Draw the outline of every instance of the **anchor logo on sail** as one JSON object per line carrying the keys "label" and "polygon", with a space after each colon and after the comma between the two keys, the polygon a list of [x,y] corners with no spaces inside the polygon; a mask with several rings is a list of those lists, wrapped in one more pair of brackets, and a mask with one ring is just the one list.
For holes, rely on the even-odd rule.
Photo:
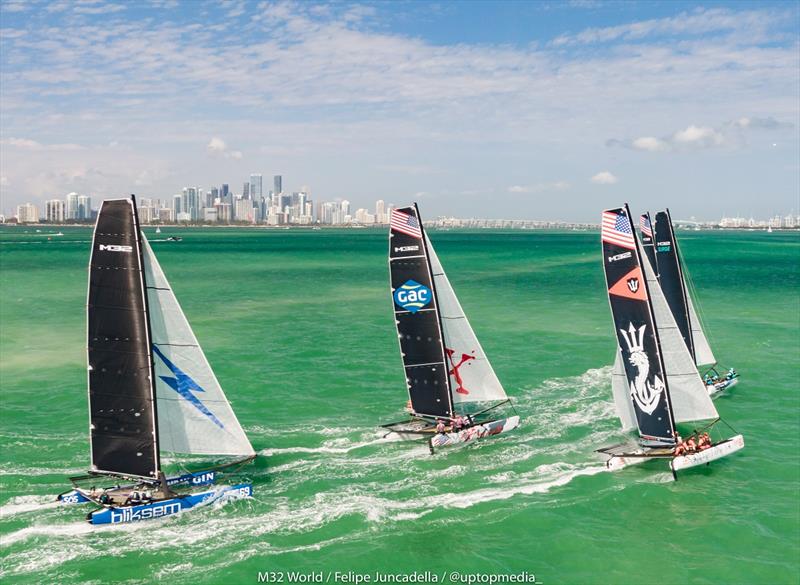
{"label": "anchor logo on sail", "polygon": [[650,415],[654,412],[658,405],[665,386],[658,376],[654,375],[654,380],[651,384],[648,379],[650,367],[649,359],[643,348],[644,333],[647,325],[643,325],[637,330],[631,322],[627,331],[620,329],[629,351],[628,361],[638,369],[635,380],[630,383],[631,395],[640,410]]}
{"label": "anchor logo on sail", "polygon": [[445,349],[448,359],[452,367],[448,373],[454,377],[457,385],[456,392],[460,394],[468,395],[469,391],[464,387],[462,378],[459,371],[462,365],[468,361],[476,359],[474,355],[463,353],[462,352],[461,359],[457,365],[453,358],[455,351],[454,349],[446,348]]}

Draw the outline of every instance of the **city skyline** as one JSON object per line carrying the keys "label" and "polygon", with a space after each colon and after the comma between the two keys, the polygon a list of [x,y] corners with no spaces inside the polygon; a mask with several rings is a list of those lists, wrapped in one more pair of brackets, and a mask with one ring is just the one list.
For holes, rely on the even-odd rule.
{"label": "city skyline", "polygon": [[796,209],[800,186],[798,4],[777,2],[683,2],[626,4],[591,1],[552,3],[358,3],[154,2],[131,4],[97,0],[79,3],[6,0],[0,7],[0,195],[5,215],[27,201],[38,205],[73,191],[99,200],[133,192],[149,198],[168,198],[188,185],[221,185],[226,179],[234,192],[266,193],[275,174],[293,178],[280,192],[307,192],[313,200],[348,199],[356,207],[368,207],[378,198],[401,205],[418,200],[429,216],[536,218],[593,222],[598,209],[626,200],[644,208],[669,207],[682,217],[719,217],[725,214],[766,217]]}

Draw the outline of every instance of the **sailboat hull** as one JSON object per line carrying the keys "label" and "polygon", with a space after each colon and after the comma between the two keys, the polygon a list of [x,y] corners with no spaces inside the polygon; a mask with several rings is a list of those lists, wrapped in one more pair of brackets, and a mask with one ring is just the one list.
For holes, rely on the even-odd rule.
{"label": "sailboat hull", "polygon": [[[215,471],[203,471],[199,472],[193,472],[167,478],[167,485],[171,487],[182,485],[190,485],[196,487],[214,484],[218,478],[219,474]],[[77,504],[90,502],[94,501],[91,492],[77,488],[70,491],[59,494],[56,498],[58,502],[65,504]],[[134,484],[129,484],[119,489],[126,489],[135,487]]]}
{"label": "sailboat hull", "polygon": [[726,456],[740,450],[744,447],[744,440],[742,435],[737,435],[727,440],[719,443],[705,450],[676,457],[671,461],[671,467],[673,471],[677,471],[687,469],[708,463],[715,460]]}
{"label": "sailboat hull", "polygon": [[437,434],[430,438],[430,444],[431,448],[438,448],[456,445],[474,441],[483,438],[499,434],[513,430],[519,426],[519,416],[512,416],[505,419],[496,420],[472,426],[458,432],[442,433]]}
{"label": "sailboat hull", "polygon": [[709,394],[709,396],[714,396],[727,389],[731,388],[737,384],[738,384],[738,377],[734,378],[720,381],[710,385],[707,385]]}
{"label": "sailboat hull", "polygon": [[209,504],[214,502],[252,497],[252,484],[239,484],[232,486],[226,486],[198,493],[156,501],[146,504],[131,506],[117,506],[104,507],[88,514],[87,519],[90,523],[95,525],[128,523],[164,517],[180,513],[195,507]]}

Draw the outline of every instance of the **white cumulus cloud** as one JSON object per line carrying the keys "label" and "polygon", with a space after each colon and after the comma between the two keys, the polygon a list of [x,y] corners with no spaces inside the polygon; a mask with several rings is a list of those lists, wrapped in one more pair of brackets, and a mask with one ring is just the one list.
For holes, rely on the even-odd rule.
{"label": "white cumulus cloud", "polygon": [[213,156],[215,156],[233,159],[241,159],[243,155],[241,151],[235,150],[231,150],[222,138],[212,137],[206,148],[208,153]]}
{"label": "white cumulus cloud", "polygon": [[618,178],[609,171],[603,171],[594,175],[591,179],[592,182],[596,184],[603,184],[605,185],[610,184],[614,184],[618,182]]}

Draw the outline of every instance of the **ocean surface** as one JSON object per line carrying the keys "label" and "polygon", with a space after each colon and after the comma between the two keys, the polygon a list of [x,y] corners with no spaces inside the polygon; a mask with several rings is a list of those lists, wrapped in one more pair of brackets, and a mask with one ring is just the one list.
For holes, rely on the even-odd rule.
{"label": "ocean surface", "polygon": [[[255,484],[255,498],[198,509],[177,517],[110,528],[91,527],[83,519],[90,506],[62,506],[53,501],[88,464],[88,419],[86,399],[85,309],[90,228],[45,229],[2,227],[0,231],[0,578],[3,583],[256,583],[259,571],[388,572],[532,573],[541,584],[797,584],[800,574],[800,233],[679,232],[681,249],[697,290],[711,343],[721,363],[741,371],[741,384],[715,401],[721,416],[746,438],[744,451],[673,478],[664,463],[654,462],[610,473],[592,451],[625,439],[614,413],[610,387],[614,340],[596,232],[502,231],[432,231],[431,239],[479,339],[523,420],[517,431],[431,456],[424,444],[384,441],[378,425],[402,419],[406,396],[388,290],[385,230],[164,229],[162,235],[146,228],[162,267],[259,457],[241,475]],[[163,241],[168,235],[182,235],[181,243]]]}

